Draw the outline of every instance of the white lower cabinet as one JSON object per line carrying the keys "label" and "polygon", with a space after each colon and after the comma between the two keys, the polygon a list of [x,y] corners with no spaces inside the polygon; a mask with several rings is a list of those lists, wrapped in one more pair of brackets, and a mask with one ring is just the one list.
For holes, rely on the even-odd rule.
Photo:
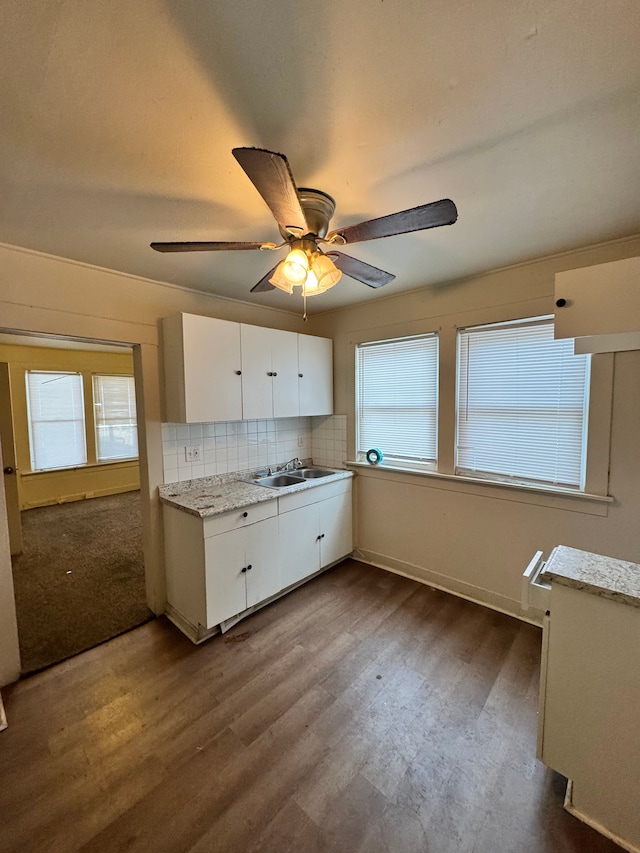
{"label": "white lower cabinet", "polygon": [[217,625],[277,593],[281,588],[278,555],[278,518],[275,517],[205,539],[205,554],[207,629]]}
{"label": "white lower cabinet", "polygon": [[307,491],[284,496],[280,499],[279,522],[279,538],[281,546],[281,578],[283,589],[348,555],[352,550],[352,513],[351,480],[343,480]]}
{"label": "white lower cabinet", "polygon": [[203,519],[172,506],[163,505],[167,586],[167,616],[195,643],[207,638],[217,626],[235,618],[352,552],[351,478],[285,495],[279,498]]}

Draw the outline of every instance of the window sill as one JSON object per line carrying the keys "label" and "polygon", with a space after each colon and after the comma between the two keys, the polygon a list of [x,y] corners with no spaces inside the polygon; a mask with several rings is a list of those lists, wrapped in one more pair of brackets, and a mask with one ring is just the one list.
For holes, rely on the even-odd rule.
{"label": "window sill", "polygon": [[90,469],[95,469],[118,466],[128,466],[139,463],[139,457],[133,457],[131,458],[114,460],[60,468],[44,469],[32,471],[18,471],[21,477],[25,478],[34,476],[53,475],[57,475],[62,473],[82,471]]}
{"label": "window sill", "polygon": [[[594,514],[606,514],[608,507],[615,499],[608,495],[599,495],[558,488],[502,482],[425,470],[397,467],[383,464],[373,465],[365,462],[347,461],[345,466],[365,469],[371,472],[378,470],[393,475],[412,476],[436,481],[438,486],[448,484],[457,490],[479,495],[487,496],[487,490],[494,492],[494,497],[505,499],[500,493],[503,489],[509,493],[507,499],[558,507],[560,502],[565,503],[575,501],[582,505],[577,511],[590,511]],[[591,504],[592,510],[586,509]]]}

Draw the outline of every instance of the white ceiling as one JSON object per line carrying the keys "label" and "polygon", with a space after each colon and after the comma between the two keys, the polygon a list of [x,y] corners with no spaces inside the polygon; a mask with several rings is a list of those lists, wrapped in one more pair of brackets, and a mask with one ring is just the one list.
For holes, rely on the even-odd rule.
{"label": "white ceiling", "polygon": [[640,15],[637,0],[342,0],[268,0],[3,0],[0,33],[0,241],[229,297],[299,312],[301,299],[280,293],[250,294],[249,290],[276,261],[261,251],[159,255],[148,247],[152,240],[279,240],[278,230],[266,206],[232,156],[233,146],[259,146],[286,153],[298,184],[323,189],[338,201],[333,228],[447,197],[456,201],[460,215],[456,225],[345,247],[346,252],[398,275],[380,292],[345,277],[334,289],[309,302],[310,312],[330,309],[640,232]]}

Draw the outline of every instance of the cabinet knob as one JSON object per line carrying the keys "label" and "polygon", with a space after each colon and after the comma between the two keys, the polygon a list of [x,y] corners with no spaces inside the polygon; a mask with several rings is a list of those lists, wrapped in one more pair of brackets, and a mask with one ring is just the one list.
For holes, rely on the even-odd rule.
{"label": "cabinet knob", "polygon": [[246,567],[247,571],[250,571],[252,569],[252,565],[250,564]]}
{"label": "cabinet knob", "polygon": [[323,533],[320,538],[325,538],[325,534]]}
{"label": "cabinet knob", "polygon": [[248,512],[244,511],[242,515],[243,515],[243,518],[247,518],[248,516]]}
{"label": "cabinet knob", "polygon": [[317,541],[321,541],[319,540],[323,537],[320,535],[317,536]]}
{"label": "cabinet knob", "polygon": [[560,308],[566,306],[568,301],[564,298],[560,298],[556,300],[555,305]]}
{"label": "cabinet knob", "polygon": [[242,373],[242,371],[241,370],[237,370],[236,372],[235,370],[236,375],[240,376]]}
{"label": "cabinet knob", "polygon": [[273,372],[272,375],[272,376],[276,377],[277,376],[277,372]]}
{"label": "cabinet knob", "polygon": [[273,376],[273,372],[269,371],[268,373],[267,371],[267,376]]}
{"label": "cabinet knob", "polygon": [[14,473],[15,473],[14,468],[10,466],[8,466],[3,469],[3,473],[6,475],[10,475]]}
{"label": "cabinet knob", "polygon": [[246,573],[247,569],[247,567],[242,567],[241,571],[242,573]]}
{"label": "cabinet knob", "polygon": [[299,373],[298,376],[299,378],[303,378],[303,373]]}

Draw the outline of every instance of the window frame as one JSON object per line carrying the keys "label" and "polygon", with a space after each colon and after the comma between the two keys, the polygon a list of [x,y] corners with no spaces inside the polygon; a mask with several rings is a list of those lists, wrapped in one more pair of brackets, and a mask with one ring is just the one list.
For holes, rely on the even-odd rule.
{"label": "window frame", "polygon": [[[139,452],[137,430],[137,409],[135,397],[135,377],[131,374],[127,374],[107,373],[102,372],[91,374],[91,397],[93,416],[93,431],[95,446],[95,456],[97,464],[107,464],[125,461],[139,460]],[[97,400],[96,389],[96,380],[100,380],[104,378],[109,379],[117,379],[130,380],[133,386],[134,419],[132,424],[127,425],[132,426],[135,434],[136,453],[133,455],[101,458],[100,454],[100,449],[99,430],[100,426],[98,418],[96,415],[98,406],[102,404]]]}
{"label": "window frame", "polygon": [[[485,481],[581,493],[585,492],[589,425],[589,415],[591,380],[591,357],[585,354],[576,357],[585,358],[584,383],[581,393],[582,410],[580,436],[579,459],[579,475],[578,482],[567,482],[526,475],[521,468],[519,472],[493,471],[483,467],[472,468],[460,463],[460,400],[463,365],[463,333],[477,331],[479,335],[515,331],[519,329],[532,329],[544,326],[553,330],[554,317],[548,314],[506,321],[458,326],[456,332],[456,417],[454,439],[454,473],[463,477]],[[572,342],[564,339],[553,339],[561,346],[572,346]],[[556,418],[557,423],[562,425],[562,419]]]}
{"label": "window frame", "polygon": [[[25,464],[21,476],[39,476],[67,471],[97,467],[138,464],[140,457],[138,416],[136,411],[136,438],[138,441],[138,455],[99,460],[98,456],[97,427],[95,415],[93,381],[94,376],[120,376],[133,379],[135,395],[136,382],[135,375],[129,372],[117,372],[93,371],[89,369],[60,369],[44,367],[25,367],[20,370],[24,392],[23,402],[26,421],[25,426],[27,441],[25,448],[25,461],[29,458],[29,468]],[[71,374],[80,376],[82,383],[82,401],[84,418],[83,429],[86,456],[83,463],[64,465],[48,468],[35,468],[32,447],[32,430],[29,391],[29,375],[32,373]]]}
{"label": "window frame", "polygon": [[[31,471],[35,473],[43,473],[77,468],[86,466],[88,462],[87,424],[85,400],[86,389],[82,371],[35,369],[26,369],[25,374],[25,381],[27,412],[27,428]],[[35,401],[32,398],[32,394],[30,378],[33,375],[49,375],[54,382],[54,377],[73,377],[79,380],[80,410],[81,417],[67,417],[61,420],[36,418],[32,410]],[[77,424],[82,436],[82,446],[84,450],[84,460],[73,463],[66,463],[61,465],[37,466],[38,448],[37,425],[41,423],[63,422]],[[79,391],[76,387],[74,394]]]}
{"label": "window frame", "polygon": [[[349,466],[359,468],[362,475],[395,480],[481,497],[489,497],[551,508],[606,515],[608,505],[614,500],[609,494],[609,461],[614,375],[614,352],[599,353],[592,356],[588,415],[585,491],[579,492],[547,487],[508,483],[464,477],[455,473],[456,374],[457,332],[459,328],[549,315],[553,304],[547,296],[513,302],[506,297],[501,304],[471,308],[434,316],[422,317],[400,323],[392,323],[376,328],[376,335],[363,329],[349,335],[347,341],[351,354],[353,367],[348,385],[353,401],[353,427],[348,438]],[[437,331],[439,344],[438,459],[437,471],[420,471],[388,465],[384,462],[375,467],[357,459],[355,449],[356,416],[355,407],[355,346],[370,341],[423,334]]]}
{"label": "window frame", "polygon": [[355,349],[355,387],[356,457],[359,462],[366,462],[366,453],[369,448],[362,447],[361,433],[362,429],[360,391],[361,393],[361,354],[368,349],[379,348],[396,344],[410,343],[426,340],[435,342],[435,373],[433,379],[435,391],[433,422],[433,434],[429,440],[433,442],[433,458],[425,459],[413,459],[387,453],[382,462],[383,466],[426,472],[437,470],[438,458],[438,412],[439,390],[439,341],[437,331],[432,330],[414,335],[406,335],[356,343]]}

